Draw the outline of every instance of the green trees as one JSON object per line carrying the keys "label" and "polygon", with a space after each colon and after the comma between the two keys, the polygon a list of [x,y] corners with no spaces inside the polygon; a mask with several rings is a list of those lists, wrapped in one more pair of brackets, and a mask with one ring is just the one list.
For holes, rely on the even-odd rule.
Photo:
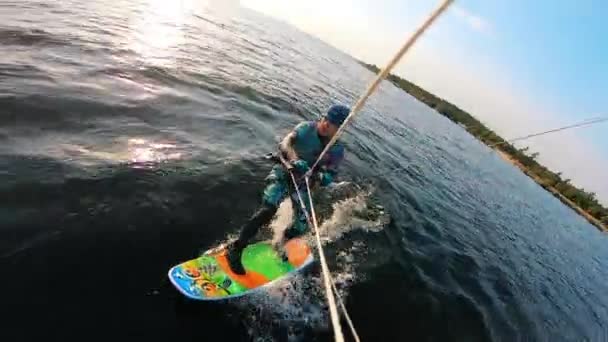
{"label": "green trees", "polygon": [[[552,192],[558,192],[605,225],[608,225],[608,208],[603,207],[596,199],[596,194],[592,192],[589,193],[572,185],[570,179],[561,179],[561,172],[554,173],[536,161],[539,156],[538,152],[529,153],[529,147],[518,149],[488,128],[470,114],[449,102],[442,99],[410,82],[395,75],[391,74],[386,79],[427,105],[454,122],[461,125],[471,134],[489,146],[500,144],[497,148],[506,153],[525,167],[523,171],[534,179],[542,186]],[[361,62],[359,63],[376,74],[380,69],[374,65]]]}

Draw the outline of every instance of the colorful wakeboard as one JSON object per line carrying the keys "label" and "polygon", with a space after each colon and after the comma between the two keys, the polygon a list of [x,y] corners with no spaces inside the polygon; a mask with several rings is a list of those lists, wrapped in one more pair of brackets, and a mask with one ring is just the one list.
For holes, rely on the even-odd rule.
{"label": "colorful wakeboard", "polygon": [[314,258],[310,248],[303,239],[295,238],[288,241],[284,247],[286,252],[287,260],[283,259],[279,253],[274,249],[270,242],[263,242],[252,244],[245,248],[242,255],[242,263],[247,272],[243,275],[238,275],[231,271],[226,256],[226,250],[221,246],[207,251],[198,258],[187,261],[171,268],[168,273],[169,279],[179,292],[192,299],[201,300],[220,300],[238,297],[258,291],[270,286],[278,280],[301,270],[312,262]]}

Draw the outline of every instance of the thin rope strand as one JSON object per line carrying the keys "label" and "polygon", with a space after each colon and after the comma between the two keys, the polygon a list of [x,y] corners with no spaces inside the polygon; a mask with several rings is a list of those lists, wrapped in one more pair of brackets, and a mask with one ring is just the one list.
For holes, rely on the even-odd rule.
{"label": "thin rope strand", "polygon": [[310,193],[309,180],[305,178],[309,202],[311,206],[311,214],[309,215],[304,203],[301,193],[293,172],[289,171],[290,176],[297,194],[301,209],[304,213],[308,222],[314,227],[314,229],[323,275],[325,290],[335,337],[335,341],[339,342],[343,342],[344,340],[338,313],[336,305],[336,301],[331,287],[329,281],[331,277],[326,262],[325,256],[321,244],[319,233],[318,233],[316,217],[314,211],[312,199]]}
{"label": "thin rope strand", "polygon": [[351,332],[356,342],[360,342],[360,339],[348,312],[340,295],[336,287],[335,282],[332,278],[331,283],[333,290],[334,291],[339,304],[341,308],[345,318],[351,330]]}
{"label": "thin rope strand", "polygon": [[[599,117],[595,118],[592,118],[582,122],[542,132],[530,134],[525,136],[520,137],[506,140],[505,141],[489,145],[488,147],[492,148],[509,143],[526,140],[530,138],[544,135],[573,128],[581,127],[594,124],[603,122],[608,121],[608,117]],[[378,174],[375,176],[386,175],[399,171],[406,170],[410,165],[402,167],[398,167],[384,173]]]}
{"label": "thin rope strand", "polygon": [[310,212],[312,219],[316,241],[322,269],[324,284],[325,288],[330,311],[330,314],[334,331],[335,340],[339,342],[343,342],[344,340],[343,334],[341,328],[340,322],[333,290],[330,283],[331,276],[326,260],[319,233],[317,220],[311,195],[309,181],[308,177],[305,177],[305,181],[307,189],[309,204],[310,202]]}
{"label": "thin rope strand", "polygon": [[598,123],[608,121],[608,117],[592,119],[579,123],[561,127],[549,130],[542,132],[531,134],[524,136],[489,145],[492,148],[497,146],[522,140],[526,140],[533,137],[541,136],[547,134],[565,130],[568,129],[575,128]]}
{"label": "thin rope strand", "polygon": [[[332,276],[328,269],[329,276],[331,285],[334,293],[338,300],[338,303],[340,306],[348,324],[352,334],[356,342],[360,342],[360,339],[348,312],[338,291]],[[298,185],[292,172],[289,172],[296,191],[300,205],[301,209],[304,213],[307,220],[311,226],[315,226],[309,214],[307,209],[304,204]],[[309,196],[308,200],[309,200],[312,207],[312,200],[310,188],[307,183],[307,192]],[[318,228],[314,230],[318,233]],[[341,327],[339,324],[339,328],[341,331]],[[332,322],[333,325],[333,319]]]}

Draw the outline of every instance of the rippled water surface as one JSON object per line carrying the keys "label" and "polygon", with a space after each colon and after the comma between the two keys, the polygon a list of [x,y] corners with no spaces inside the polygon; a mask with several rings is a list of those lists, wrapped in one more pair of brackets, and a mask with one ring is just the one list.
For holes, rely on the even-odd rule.
{"label": "rippled water surface", "polygon": [[[285,284],[263,296],[225,305],[190,303],[175,293],[166,279],[167,268],[233,236],[258,203],[264,177],[271,166],[259,156],[274,149],[279,138],[298,122],[315,118],[333,102],[352,103],[374,76],[349,56],[293,28],[249,10],[182,1],[5,1],[0,4],[0,266],[2,272],[1,299],[4,315],[0,337],[3,341],[66,340],[195,340],[213,339],[236,340],[324,340],[332,338],[317,271]],[[341,179],[373,189],[372,197],[386,208],[392,220],[378,229],[362,229],[358,223],[334,222],[326,251],[362,340],[548,340],[601,340],[606,338],[608,303],[607,240],[603,235],[461,129],[389,83],[384,83],[343,138],[348,152]]]}

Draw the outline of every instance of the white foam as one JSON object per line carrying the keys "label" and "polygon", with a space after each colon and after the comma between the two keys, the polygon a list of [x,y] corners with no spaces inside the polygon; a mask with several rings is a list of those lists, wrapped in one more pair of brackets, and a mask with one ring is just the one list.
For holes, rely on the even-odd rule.
{"label": "white foam", "polygon": [[[356,212],[362,212],[368,208],[368,200],[373,189],[358,189],[349,197],[338,200],[334,203],[315,203],[315,207],[325,205],[331,204],[332,208],[332,215],[327,219],[322,222],[319,231],[324,243],[335,241],[344,234],[355,229],[360,229],[368,231],[377,231],[383,228],[383,224],[384,214],[376,220],[367,220],[357,217]],[[272,239],[273,243],[278,243],[281,239],[286,228],[291,225],[293,218],[294,212],[290,198],[286,198],[280,205],[276,215],[270,225],[273,237]],[[351,183],[342,182],[334,187],[327,190],[337,192],[346,187],[352,186]],[[307,237],[313,242],[312,238],[309,233]]]}
{"label": "white foam", "polygon": [[333,204],[333,212],[331,217],[323,222],[319,228],[321,236],[327,241],[334,241],[339,238],[345,233],[355,229],[372,230],[377,230],[382,229],[382,223],[378,220],[370,221],[359,218],[354,213],[361,212],[367,208],[367,201],[369,196],[369,192],[359,192],[353,197],[344,199]]}
{"label": "white foam", "polygon": [[[274,340],[277,330],[281,331],[280,338],[292,341],[300,341],[310,339],[306,335],[320,330],[325,331],[330,328],[327,307],[321,278],[314,274],[299,274],[282,281],[268,290],[252,296],[247,296],[245,300],[236,304],[249,314],[245,323],[248,328],[251,340],[264,341]],[[331,214],[319,227],[324,245],[341,237],[346,233],[355,229],[371,230],[376,231],[382,229],[384,225],[382,218],[372,221],[357,218],[356,214],[367,209],[371,190],[359,190],[350,192],[349,197],[338,200],[333,203],[314,203],[321,207],[332,208]],[[355,241],[347,250],[341,250],[336,253],[336,260],[332,260],[332,275],[340,296],[346,301],[348,290],[357,278],[354,270],[358,251],[365,247],[363,242]],[[284,230],[291,224],[294,214],[290,198],[282,202],[270,227],[273,234],[273,242],[277,243],[281,240]],[[314,246],[312,234],[307,234],[310,245]],[[329,195],[331,201],[337,199]]]}
{"label": "white foam", "polygon": [[271,230],[273,235],[272,239],[272,243],[276,245],[281,241],[285,230],[291,225],[293,218],[293,213],[294,213],[291,200],[287,198],[280,204],[276,214],[273,220],[269,226]]}

